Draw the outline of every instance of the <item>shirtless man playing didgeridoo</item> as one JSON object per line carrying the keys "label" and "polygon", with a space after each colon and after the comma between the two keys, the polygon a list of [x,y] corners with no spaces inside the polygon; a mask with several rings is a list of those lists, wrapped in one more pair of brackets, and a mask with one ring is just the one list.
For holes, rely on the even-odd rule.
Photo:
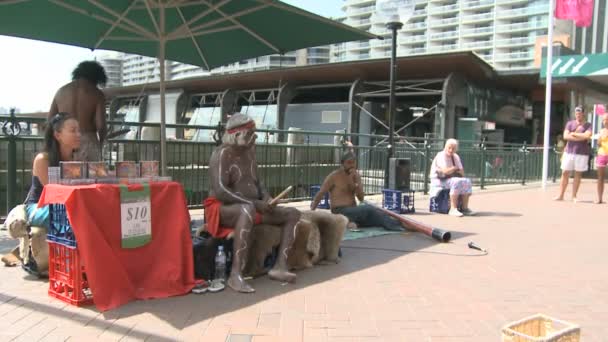
{"label": "shirtless man playing didgeridoo", "polygon": [[347,227],[352,230],[359,229],[356,227],[382,227],[387,230],[400,231],[405,230],[398,221],[382,213],[377,209],[372,206],[365,204],[357,205],[356,199],[363,203],[364,197],[363,187],[360,176],[356,168],[356,157],[353,152],[347,150],[341,157],[342,166],[326,177],[319,191],[311,203],[310,210],[315,210],[325,193],[329,192],[331,212],[335,214],[341,214],[347,217],[350,221]]}

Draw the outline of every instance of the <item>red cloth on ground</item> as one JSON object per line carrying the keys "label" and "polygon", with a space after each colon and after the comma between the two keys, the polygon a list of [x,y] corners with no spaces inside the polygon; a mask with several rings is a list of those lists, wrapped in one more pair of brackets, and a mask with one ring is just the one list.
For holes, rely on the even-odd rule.
{"label": "red cloth on ground", "polygon": [[[203,201],[204,209],[204,213],[206,225],[206,229],[213,237],[220,238],[225,238],[234,231],[234,228],[228,227],[220,227],[220,209],[223,203],[215,197],[211,196],[207,198]],[[254,219],[254,224],[262,224],[262,216],[260,213],[256,212]]]}
{"label": "red cloth on ground", "polygon": [[[96,307],[101,311],[112,309],[136,299],[161,298],[189,293],[194,285],[192,242],[190,234],[190,218],[183,190],[180,184],[175,182],[150,182],[152,221],[152,241],[144,246],[132,249],[122,249],[121,244],[120,190],[117,185],[100,184],[77,186],[68,186],[56,184],[49,184],[45,186],[39,202],[39,206],[55,203],[62,203],[66,206],[68,217],[74,231],[81,260],[83,262]],[[141,189],[141,185],[129,185],[130,190]]]}

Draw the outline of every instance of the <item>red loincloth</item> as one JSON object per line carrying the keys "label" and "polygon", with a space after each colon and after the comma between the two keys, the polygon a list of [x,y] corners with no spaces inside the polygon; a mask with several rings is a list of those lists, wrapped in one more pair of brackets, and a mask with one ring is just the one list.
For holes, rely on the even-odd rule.
{"label": "red loincloth", "polygon": [[[235,230],[231,227],[220,227],[220,209],[222,205],[221,201],[214,197],[208,197],[203,201],[204,209],[204,214],[207,227],[206,229],[213,237],[220,238],[225,238]],[[254,219],[254,224],[262,224],[262,214],[256,212]]]}

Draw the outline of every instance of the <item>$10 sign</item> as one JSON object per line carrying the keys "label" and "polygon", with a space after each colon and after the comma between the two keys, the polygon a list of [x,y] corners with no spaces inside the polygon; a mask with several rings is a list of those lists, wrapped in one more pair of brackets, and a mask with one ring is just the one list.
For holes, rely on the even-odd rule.
{"label": "$10 sign", "polygon": [[130,191],[125,187],[121,186],[121,226],[122,248],[134,248],[142,246],[151,241],[151,211],[149,186],[146,183],[141,191]]}

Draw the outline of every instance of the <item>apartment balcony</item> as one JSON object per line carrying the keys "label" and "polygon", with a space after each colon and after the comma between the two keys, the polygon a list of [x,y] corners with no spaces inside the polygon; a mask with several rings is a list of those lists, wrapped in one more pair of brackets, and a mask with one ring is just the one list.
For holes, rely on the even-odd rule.
{"label": "apartment balcony", "polygon": [[523,37],[519,38],[501,39],[495,41],[495,45],[498,47],[507,47],[516,46],[527,45],[531,45],[535,44],[535,38],[533,37]]}
{"label": "apartment balcony", "polygon": [[406,49],[400,50],[400,55],[406,55],[419,54],[423,54],[427,52],[427,49],[424,47],[418,47],[420,48],[416,48]]}
{"label": "apartment balcony", "polygon": [[430,8],[429,11],[430,14],[443,14],[453,12],[455,12],[459,10],[459,4],[454,4],[450,5],[433,7]]}
{"label": "apartment balcony", "polygon": [[531,69],[535,67],[533,61],[525,62],[518,62],[514,63],[511,61],[507,61],[502,63],[494,63],[496,69],[503,70],[522,70]]}
{"label": "apartment balcony", "polygon": [[478,56],[486,61],[491,63],[493,61],[493,57],[492,54],[488,54],[478,53]]}
{"label": "apartment balcony", "polygon": [[389,39],[385,39],[383,40],[372,40],[370,46],[374,48],[381,48],[390,47],[392,43],[393,42]]}
{"label": "apartment balcony", "polygon": [[309,58],[307,59],[307,63],[308,65],[319,64],[323,64],[331,62],[329,57],[326,58]]}
{"label": "apartment balcony", "polygon": [[430,40],[439,40],[452,39],[458,36],[458,31],[448,31],[450,32],[445,32],[435,33],[430,35]]}
{"label": "apartment balcony", "polygon": [[483,13],[472,15],[463,15],[461,18],[461,22],[464,23],[485,22],[490,21],[494,19],[494,12],[489,12],[487,13]]}
{"label": "apartment balcony", "polygon": [[375,0],[350,0],[349,5],[353,5],[351,6],[358,5],[368,4],[371,5],[373,7],[375,3]]}
{"label": "apartment balcony", "polygon": [[405,45],[407,45],[418,44],[422,42],[426,42],[428,36],[424,35],[409,36],[405,36],[401,35],[403,36],[399,36],[399,43]]}
{"label": "apartment balcony", "polygon": [[532,30],[543,29],[548,27],[548,21],[545,19],[540,21],[532,22],[520,23],[501,25],[496,26],[496,31],[500,33],[501,32],[512,32]]}
{"label": "apartment balcony", "polygon": [[365,14],[371,14],[375,12],[375,6],[370,6],[358,8],[354,7],[349,7],[346,12],[347,16],[355,16]]}
{"label": "apartment balcony", "polygon": [[346,25],[347,24],[354,27],[368,26],[371,25],[371,21],[370,18],[365,18],[367,19],[358,19],[360,20],[354,19],[349,19],[346,21]]}
{"label": "apartment balcony", "polygon": [[459,21],[459,20],[458,16],[454,18],[440,19],[430,20],[429,23],[430,26],[435,27],[451,26],[458,25]]}
{"label": "apartment balcony", "polygon": [[506,61],[527,60],[534,59],[534,55],[531,51],[527,51],[525,52],[520,52],[504,53],[496,54],[494,58],[495,62]]}
{"label": "apartment balcony", "polygon": [[369,41],[365,41],[363,42],[359,42],[349,43],[348,46],[349,50],[368,50],[370,47],[371,46]]}
{"label": "apartment balcony", "polygon": [[420,17],[422,16],[426,16],[427,14],[427,9],[425,8],[423,9],[415,10],[412,15],[412,18]]}
{"label": "apartment balcony", "polygon": [[523,8],[514,9],[508,10],[499,10],[497,13],[497,18],[504,19],[506,18],[525,17],[532,15],[536,15],[541,14],[548,13],[549,11],[548,5],[537,5],[539,6],[534,6]]}
{"label": "apartment balcony", "polygon": [[385,50],[381,51],[375,51],[371,53],[372,58],[381,58],[390,57],[391,55],[391,50]]}
{"label": "apartment balcony", "polygon": [[331,49],[334,53],[336,53],[340,52],[345,51],[346,47],[346,43],[340,43],[332,46]]}
{"label": "apartment balcony", "polygon": [[436,52],[453,51],[458,50],[458,45],[456,44],[448,44],[450,45],[433,46],[428,48],[429,52]]}
{"label": "apartment balcony", "polygon": [[460,34],[463,37],[484,36],[492,35],[493,33],[493,29],[492,25],[487,27],[476,28],[466,29],[461,29]]}
{"label": "apartment balcony", "polygon": [[307,58],[326,59],[329,59],[329,53],[308,53],[307,56]]}
{"label": "apartment balcony", "polygon": [[[372,27],[372,29],[370,29],[370,32],[376,35],[381,36],[387,37],[391,35],[393,33],[385,27],[384,26],[381,28]],[[408,26],[409,25],[405,25],[404,28]]]}
{"label": "apartment balcony", "polygon": [[481,56],[492,56],[492,47],[490,46],[487,47],[474,49],[467,49],[465,50],[470,50]]}
{"label": "apartment balcony", "polygon": [[402,31],[416,31],[423,30],[427,28],[427,26],[426,22],[419,22],[417,23],[413,23],[404,25]]}
{"label": "apartment balcony", "polygon": [[478,0],[476,1],[464,1],[463,6],[464,8],[469,9],[487,7],[493,6],[494,4],[494,0]]}
{"label": "apartment balcony", "polygon": [[185,64],[180,64],[174,65],[172,69],[172,73],[184,72],[185,71],[202,69],[201,67]]}
{"label": "apartment balcony", "polygon": [[492,41],[479,41],[475,42],[469,42],[461,43],[461,47],[468,49],[487,49],[492,48]]}
{"label": "apartment balcony", "polygon": [[[397,50],[397,56],[405,56],[417,54],[423,54],[427,52],[427,49],[423,47],[419,47],[417,48],[401,49]],[[391,55],[391,50],[386,50],[388,51],[383,51],[375,53],[372,56],[375,58],[381,58],[390,57]]]}
{"label": "apartment balcony", "polygon": [[496,0],[496,4],[502,5],[511,4],[517,4],[528,3],[528,0]]}

